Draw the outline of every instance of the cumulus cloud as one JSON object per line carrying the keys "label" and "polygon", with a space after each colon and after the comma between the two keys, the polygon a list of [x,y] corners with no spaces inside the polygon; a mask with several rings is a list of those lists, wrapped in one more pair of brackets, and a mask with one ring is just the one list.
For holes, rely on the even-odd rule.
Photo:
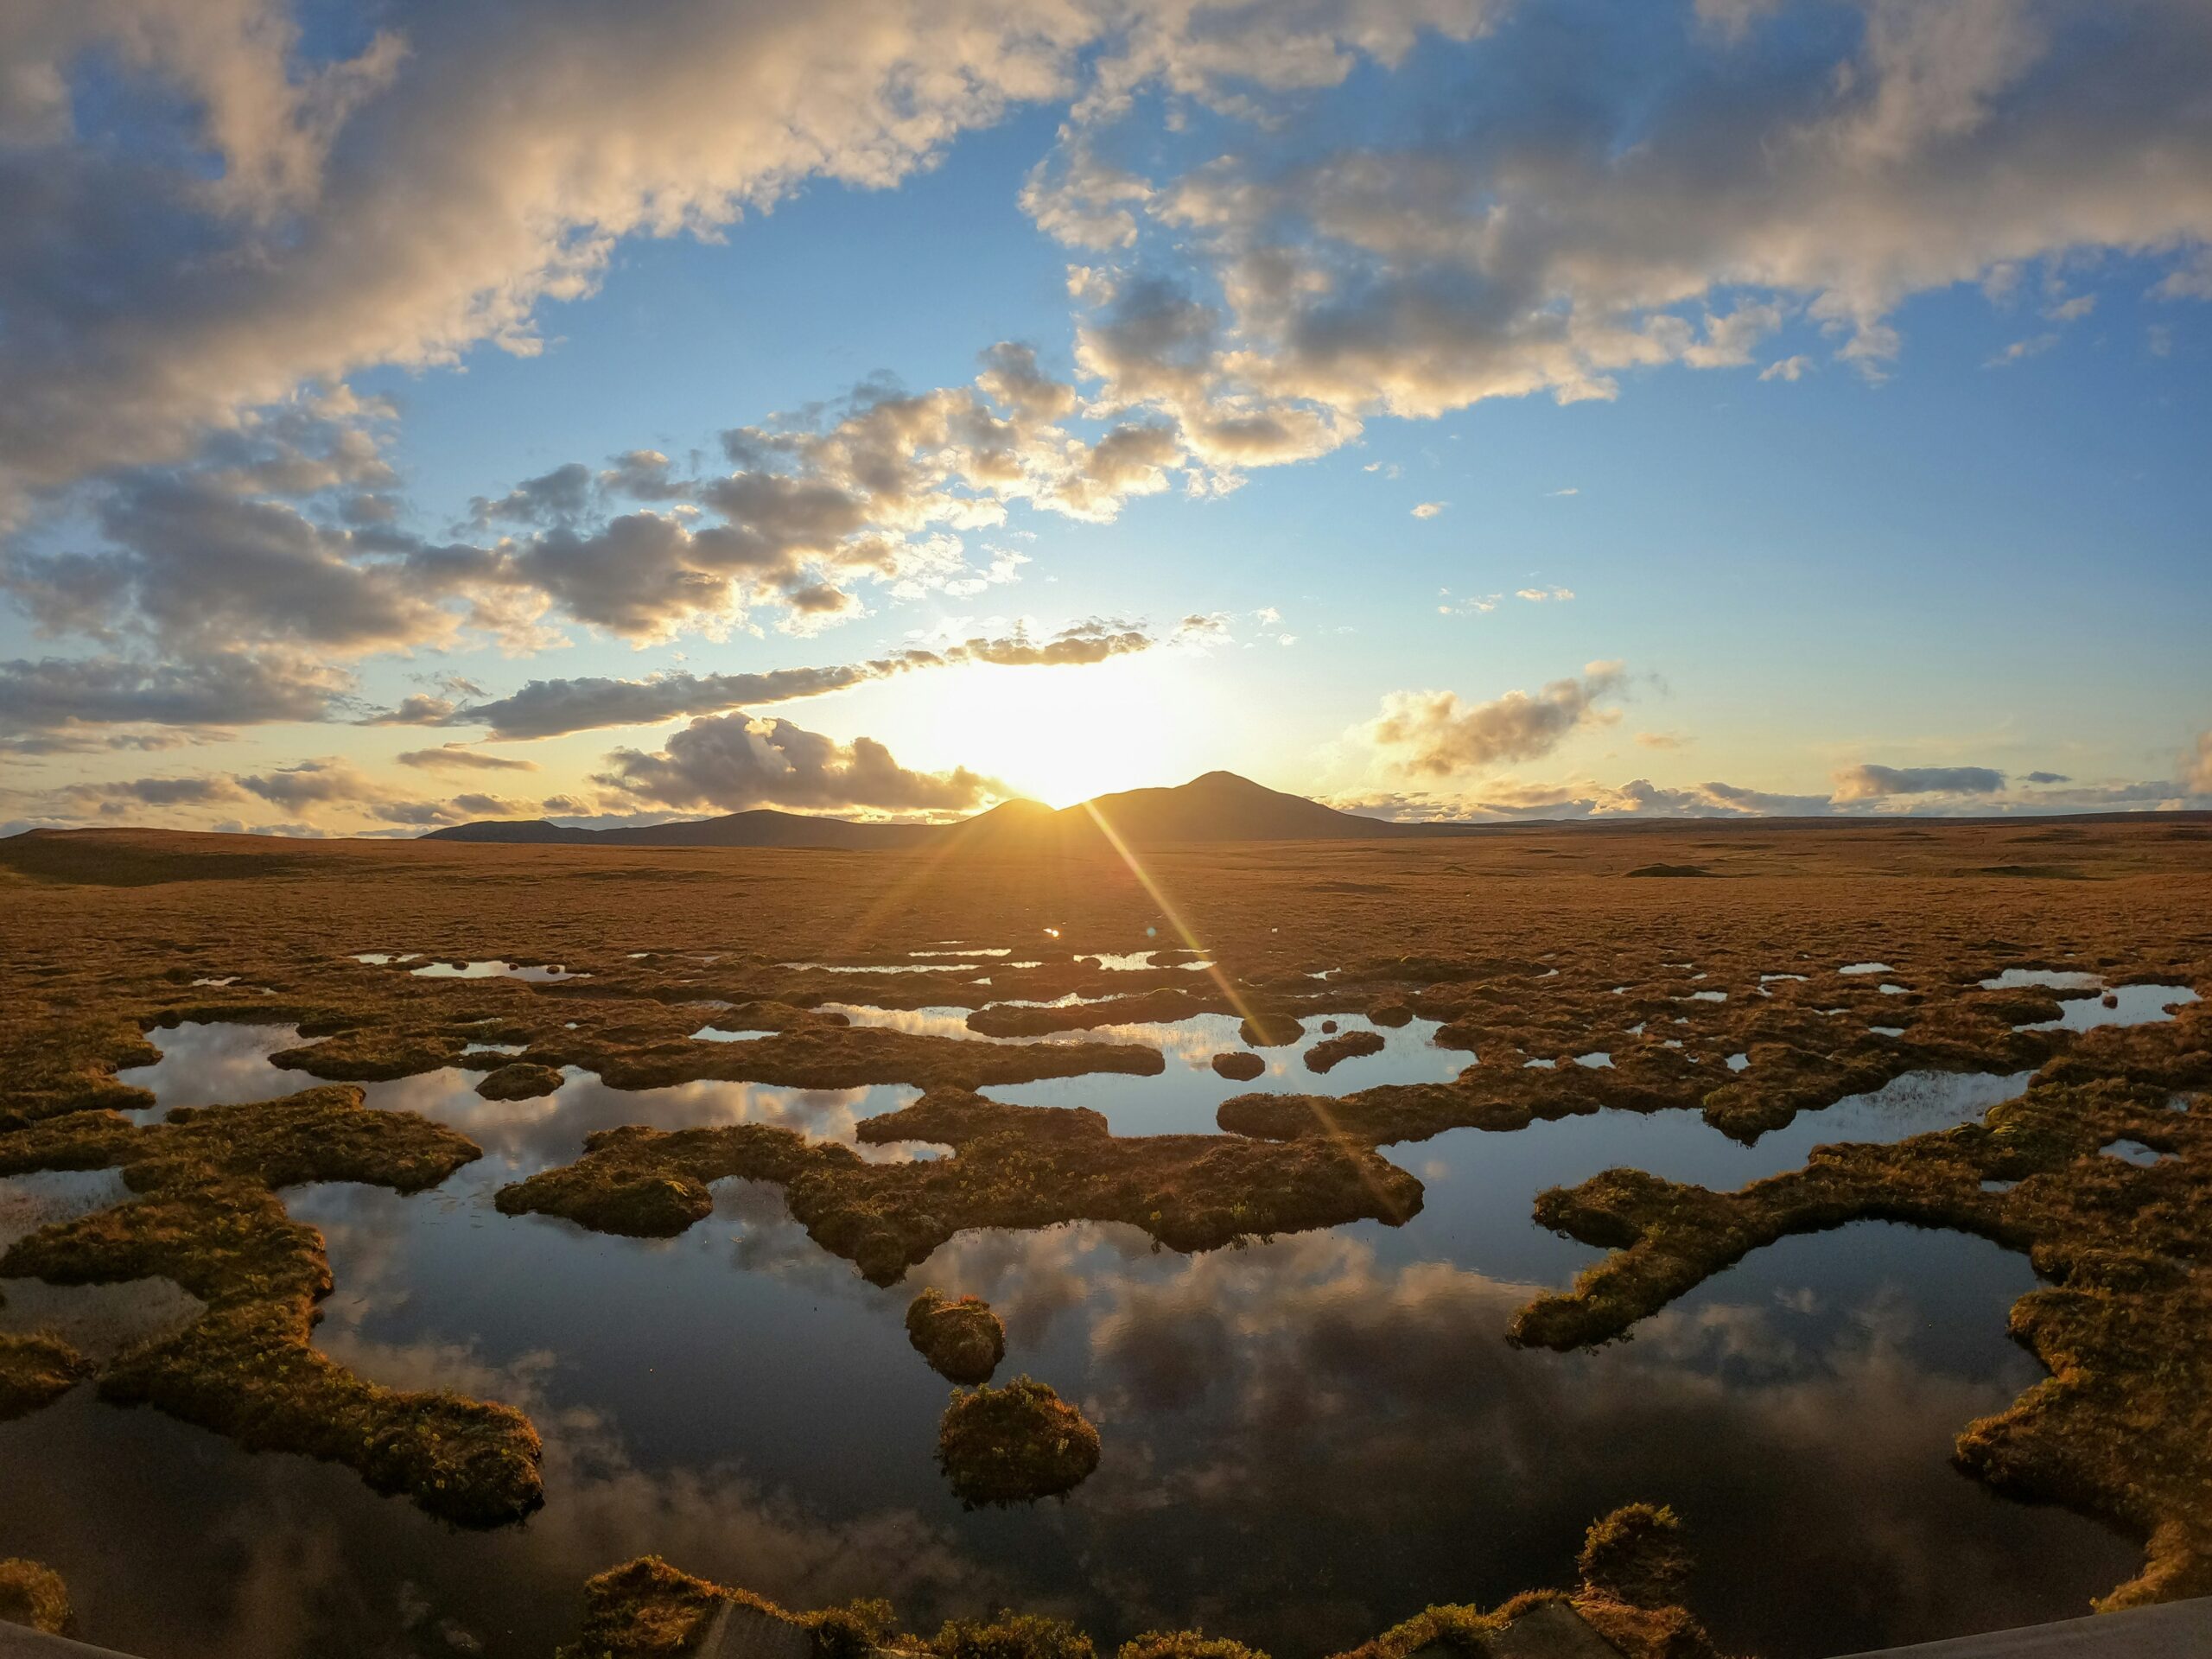
{"label": "cumulus cloud", "polygon": [[245,641],[349,655],[439,643],[468,620],[498,629],[499,589],[512,583],[498,554],[467,545],[435,546],[378,529],[327,528],[289,503],[236,497],[207,478],[141,472],[101,491],[93,505],[103,544],[97,550],[32,553],[18,544],[0,556],[0,584],[44,632],[80,634],[107,642],[140,634],[172,656],[226,652]]}
{"label": "cumulus cloud", "polygon": [[1602,701],[1623,695],[1627,680],[1624,664],[1600,661],[1588,664],[1583,676],[1551,682],[1535,697],[1516,690],[1491,702],[1468,706],[1452,692],[1398,692],[1385,697],[1382,715],[1364,729],[1368,740],[1393,766],[1408,773],[1440,777],[1480,770],[1501,763],[1536,760],[1549,753],[1576,732],[1618,719],[1618,711],[1600,707]]}
{"label": "cumulus cloud", "polygon": [[48,731],[78,725],[139,723],[177,727],[227,727],[323,720],[350,687],[350,678],[340,671],[297,657],[274,652],[219,652],[181,662],[159,663],[116,657],[22,658],[0,662],[0,733]]}
{"label": "cumulus cloud", "polygon": [[779,719],[760,719],[741,713],[694,721],[654,754],[627,747],[613,752],[595,782],[639,803],[681,810],[738,810],[763,806],[899,813],[961,812],[1010,792],[1001,783],[963,768],[925,773],[900,766],[882,743],[863,736],[847,744]]}
{"label": "cumulus cloud", "polygon": [[1421,502],[1411,509],[1411,516],[1420,519],[1433,518],[1441,514],[1449,504],[1439,501]]}
{"label": "cumulus cloud", "polygon": [[1834,773],[1835,799],[1845,802],[1871,800],[1891,797],[1935,794],[1993,795],[2006,788],[2006,776],[2001,771],[1979,766],[1914,767],[1900,768],[1862,763]]}
{"label": "cumulus cloud", "polygon": [[[1954,6],[1867,5],[1844,45],[1831,33],[1746,46],[1760,4],[1720,0],[1699,10],[1707,31],[1656,97],[1608,97],[1611,76],[1628,86],[1648,41],[1585,30],[1568,47],[1554,22],[1526,10],[1485,47],[1485,71],[1515,90],[1514,113],[1443,123],[1414,143],[1367,138],[1318,156],[1310,143],[1253,144],[1153,187],[1142,215],[1205,250],[1220,302],[1195,293],[1171,334],[1152,334],[1153,359],[1183,385],[1315,409],[1338,423],[1379,413],[1431,416],[1490,397],[1547,393],[1563,402],[1616,397],[1623,372],[1670,364],[1711,370],[1745,365],[1779,329],[1802,321],[1829,335],[1841,359],[1877,375],[1903,346],[1890,316],[1905,297],[2091,245],[2165,257],[2212,238],[2212,137],[2190,112],[2212,67],[2212,30],[2190,0],[2131,6],[2124,29],[2021,0],[1962,0]],[[1770,378],[1796,378],[1811,359],[1798,351],[1771,359]],[[2166,277],[2161,294],[2194,294],[2184,268]],[[1095,365],[1130,380],[1125,359]]]}
{"label": "cumulus cloud", "polygon": [[[35,120],[14,108],[0,193],[12,204],[0,261],[0,308],[15,323],[0,346],[0,376],[12,393],[0,414],[0,490],[60,483],[97,466],[176,459],[238,409],[276,401],[303,381],[335,381],[364,364],[446,364],[480,340],[534,353],[536,308],[591,292],[620,238],[713,231],[815,175],[880,187],[922,165],[958,132],[1067,86],[1071,54],[1102,26],[1084,7],[957,0],[926,8],[873,3],[865,20],[789,5],[693,9],[649,30],[618,5],[515,11],[494,28],[467,10],[407,0],[378,10],[382,29],[350,59],[311,61],[283,0],[155,10],[26,0],[1,35],[15,89],[44,88]],[[74,141],[78,66],[105,50],[179,96],[142,102],[162,141],[139,149]]]}

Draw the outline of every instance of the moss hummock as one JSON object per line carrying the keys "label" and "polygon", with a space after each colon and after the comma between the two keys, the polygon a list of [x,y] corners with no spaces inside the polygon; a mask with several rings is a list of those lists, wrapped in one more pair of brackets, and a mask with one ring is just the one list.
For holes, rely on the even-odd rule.
{"label": "moss hummock", "polygon": [[1045,1383],[1024,1376],[1002,1387],[956,1391],[939,1427],[938,1460],[956,1494],[970,1508],[1032,1502],[1071,1491],[1096,1469],[1101,1452],[1097,1433],[1080,1412]]}
{"label": "moss hummock", "polygon": [[66,1584],[60,1575],[39,1562],[22,1558],[0,1560],[0,1622],[25,1626],[47,1635],[68,1635],[74,1619]]}
{"label": "moss hummock", "polygon": [[504,1213],[556,1213],[601,1231],[650,1236],[673,1236],[711,1212],[709,1182],[738,1176],[783,1185],[791,1212],[820,1245],[855,1262],[873,1283],[893,1284],[961,1230],[979,1227],[1033,1229],[1077,1219],[1129,1223],[1177,1250],[1200,1251],[1261,1236],[1372,1218],[1400,1224],[1421,1208],[1419,1180],[1366,1147],[1306,1138],[1281,1143],[1216,1135],[1113,1136],[1103,1116],[1087,1109],[1012,1106],[960,1090],[939,1090],[900,1109],[862,1121],[856,1135],[871,1145],[916,1140],[952,1147],[955,1156],[899,1163],[870,1163],[843,1145],[809,1141],[793,1130],[758,1123],[670,1132],[633,1126],[590,1135],[583,1158],[499,1190],[496,1202]]}
{"label": "moss hummock", "polygon": [[146,1403],[254,1448],[300,1452],[350,1465],[378,1491],[404,1492],[429,1512],[465,1525],[493,1525],[521,1518],[541,1503],[538,1437],[525,1417],[509,1408],[449,1393],[391,1390],[360,1378],[314,1349],[310,1335],[332,1281],[320,1233],[289,1218],[273,1188],[312,1181],[352,1180],[419,1192],[481,1154],[467,1138],[413,1114],[365,1109],[359,1088],[329,1086],[261,1103],[173,1110],[163,1122],[136,1128],[112,1112],[83,1112],[45,1120],[0,1139],[0,1173],[119,1166],[133,1199],[32,1232],[0,1256],[0,1274],[76,1285],[165,1277],[205,1304],[189,1326],[124,1351],[99,1376],[100,1396],[120,1404]]}
{"label": "moss hummock", "polygon": [[1005,1353],[1004,1325],[985,1300],[971,1294],[949,1299],[933,1287],[925,1289],[909,1306],[905,1321],[911,1343],[938,1374],[956,1383],[976,1386],[988,1382]]}

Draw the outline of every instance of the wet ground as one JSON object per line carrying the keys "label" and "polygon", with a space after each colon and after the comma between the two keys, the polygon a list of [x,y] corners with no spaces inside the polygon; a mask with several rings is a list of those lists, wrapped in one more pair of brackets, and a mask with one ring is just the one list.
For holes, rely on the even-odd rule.
{"label": "wet ground", "polygon": [[[650,1549],[798,1605],[887,1593],[917,1622],[1001,1601],[1063,1612],[1114,1639],[1154,1624],[1203,1623],[1294,1656],[1349,1644],[1433,1599],[1489,1599],[1557,1578],[1588,1517],[1637,1496],[1662,1496],[1693,1517],[1702,1604],[1722,1643],[1773,1656],[1812,1655],[2075,1612],[2133,1567],[2134,1548],[2085,1519],[1999,1501],[1948,1468],[1950,1438],[2035,1381],[2038,1367],[2004,1338],[2005,1308],[2033,1282],[2024,1262],[1981,1241],[1872,1223],[1764,1249],[1597,1354],[1516,1352],[1499,1335],[1532,1287],[1562,1284],[1599,1255],[1531,1224],[1535,1194],[1619,1163],[1722,1187],[1795,1166],[1821,1140],[1892,1140],[1977,1116],[2025,1077],[1912,1074],[1740,1147],[1688,1113],[1596,1112],[1497,1135],[1466,1128],[1387,1151],[1426,1184],[1424,1211],[1402,1228],[1367,1224],[1190,1259],[1113,1225],[961,1235],[893,1290],[875,1290],[804,1238],[774,1188],[726,1182],[711,1219],[672,1242],[627,1241],[491,1208],[498,1185],[571,1156],[594,1128],[771,1122],[850,1144],[855,1122],[914,1098],[906,1087],[810,1091],[718,1081],[623,1092],[576,1071],[549,1098],[487,1103],[458,1068],[365,1087],[370,1104],[416,1110],[464,1130],[487,1154],[428,1194],[325,1185],[287,1193],[293,1214],[323,1229],[337,1285],[317,1340],[343,1363],[391,1385],[455,1387],[528,1409],[547,1440],[547,1508],[522,1529],[461,1535],[304,1459],[247,1455],[198,1430],[78,1395],[0,1432],[12,1491],[0,1551],[36,1546],[101,1612],[100,1639],[158,1656],[550,1651],[590,1570]],[[922,1284],[988,1297],[1008,1325],[1007,1376],[1032,1371],[1082,1405],[1105,1440],[1101,1471],[1068,1499],[1018,1513],[963,1513],[931,1461],[945,1388],[907,1347],[900,1316]],[[1255,1085],[1230,1085],[1206,1068],[1236,1024],[1212,1015],[1098,1033],[1163,1047],[1160,1077],[1082,1077],[992,1091],[1011,1100],[1099,1109],[1120,1134],[1209,1131],[1218,1100],[1248,1087],[1335,1090],[1450,1077],[1473,1057],[1434,1047],[1430,1021],[1385,1032],[1386,1048],[1318,1078],[1286,1047]],[[298,1041],[290,1026],[186,1026],[152,1033],[162,1062],[121,1074],[169,1107],[278,1095],[312,1081],[266,1059]],[[17,1317],[130,1330],[181,1316],[177,1296],[10,1288]],[[0,1182],[19,1227],[114,1196],[105,1173]],[[955,1014],[855,1010],[900,1022]],[[933,1155],[910,1143],[869,1156]]]}

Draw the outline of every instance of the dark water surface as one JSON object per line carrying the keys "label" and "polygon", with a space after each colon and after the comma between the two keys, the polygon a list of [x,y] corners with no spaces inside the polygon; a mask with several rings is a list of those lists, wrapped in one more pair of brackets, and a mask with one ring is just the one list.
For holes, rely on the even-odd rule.
{"label": "dark water surface", "polygon": [[[1150,1626],[1202,1624],[1294,1659],[1352,1644],[1433,1600],[1491,1601],[1567,1577],[1583,1526],[1622,1501],[1667,1501],[1686,1515],[1700,1567],[1692,1598],[1725,1648],[1789,1659],[2073,1615],[2136,1567],[2134,1548],[2080,1516],[1999,1501],[1948,1466],[1955,1433],[2037,1380],[2039,1366],[2004,1337],[2005,1309],[2034,1283],[2025,1262],[1979,1239],[1869,1223],[1764,1249],[1597,1354],[1518,1353],[1501,1333],[1535,1287],[1563,1283],[1599,1255],[1532,1224],[1534,1194],[1621,1163],[1726,1187],[1797,1165],[1821,1140],[1894,1139],[1976,1116],[2025,1079],[1907,1078],[1740,1148],[1688,1115],[1601,1113],[1497,1135],[1465,1129],[1387,1151],[1427,1184],[1426,1210],[1402,1229],[1369,1224],[1188,1258],[1118,1225],[961,1235],[893,1290],[875,1289],[804,1238],[773,1187],[725,1182],[711,1217],[673,1242],[623,1240],[491,1208],[498,1185],[575,1154],[592,1128],[769,1121],[848,1141],[855,1122],[913,1098],[912,1090],[804,1090],[710,1082],[626,1095],[579,1073],[548,1100],[485,1103],[466,1071],[369,1085],[372,1103],[422,1110],[475,1137],[487,1156],[424,1195],[325,1185],[287,1192],[293,1214],[324,1230],[337,1285],[317,1339],[342,1362],[391,1385],[453,1387],[528,1409],[546,1439],[546,1509],[520,1529],[461,1534],[329,1465],[244,1452],[152,1412],[103,1406],[88,1389],[0,1430],[0,1554],[38,1556],[69,1580],[88,1638],[157,1659],[305,1655],[545,1655],[569,1633],[587,1574],[646,1551],[798,1606],[884,1594],[916,1625],[1004,1603],[1071,1616],[1113,1642]],[[1104,1441],[1099,1472],[1066,1499],[1026,1510],[963,1513],[932,1464],[945,1388],[906,1344],[904,1306],[924,1284],[987,1295],[1008,1325],[1007,1376],[1031,1371],[1083,1405]],[[312,1081],[269,1066],[289,1027],[194,1027],[152,1033],[164,1062],[126,1076],[172,1104],[269,1097]],[[1192,1030],[1162,1078],[1096,1077],[1003,1091],[1011,1099],[1098,1105],[1122,1133],[1211,1128],[1218,1079],[1197,1069],[1219,1033]],[[66,1291],[10,1281],[0,1323],[73,1321],[72,1334],[113,1340],[190,1314],[168,1286]],[[113,1198],[113,1175],[0,1181],[0,1237]],[[1459,1069],[1421,1030],[1329,1075],[1332,1091]],[[1290,1050],[1287,1073],[1258,1087],[1309,1087]]]}

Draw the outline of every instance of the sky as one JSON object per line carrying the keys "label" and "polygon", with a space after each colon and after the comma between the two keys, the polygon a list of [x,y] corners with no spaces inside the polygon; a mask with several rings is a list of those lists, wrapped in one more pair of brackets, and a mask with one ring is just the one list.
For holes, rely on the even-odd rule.
{"label": "sky", "polygon": [[0,830],[92,823],[396,836],[486,817],[607,825],[750,809],[942,819],[1022,795],[1058,804],[1223,768],[1364,812],[1408,817],[1962,813],[2212,806],[2212,11],[2202,0],[542,0],[529,5],[260,0],[15,0],[0,20]]}

